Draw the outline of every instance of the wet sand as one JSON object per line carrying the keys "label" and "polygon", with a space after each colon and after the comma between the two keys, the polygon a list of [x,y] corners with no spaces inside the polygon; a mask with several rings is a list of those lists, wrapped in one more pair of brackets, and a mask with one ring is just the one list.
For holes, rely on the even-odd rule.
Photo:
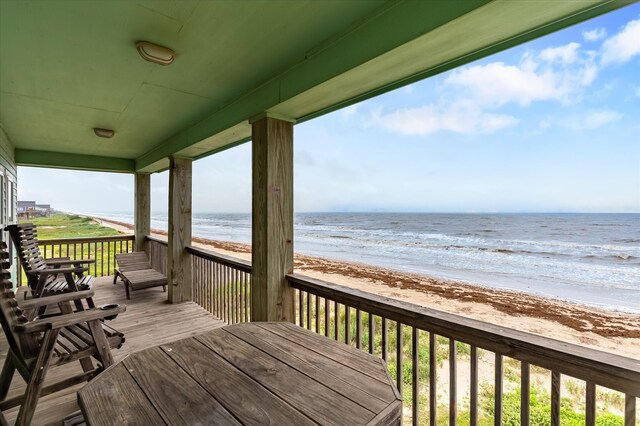
{"label": "wet sand", "polygon": [[[640,315],[606,311],[520,292],[495,289],[459,282],[400,272],[368,265],[327,259],[296,254],[294,258],[294,271],[319,279],[419,305],[569,342],[640,359]],[[228,255],[251,260],[251,247],[245,244],[226,242],[194,237],[192,241],[195,245]],[[103,224],[131,234],[132,225],[100,218],[95,218]],[[167,236],[165,231],[152,230],[154,235]]]}

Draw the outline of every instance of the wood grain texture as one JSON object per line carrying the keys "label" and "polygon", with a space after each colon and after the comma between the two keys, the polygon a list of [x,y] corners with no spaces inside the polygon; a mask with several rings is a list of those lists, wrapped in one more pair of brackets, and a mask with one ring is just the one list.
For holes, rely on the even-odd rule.
{"label": "wood grain texture", "polygon": [[[127,304],[127,310],[119,314],[115,320],[107,322],[111,327],[116,328],[126,336],[126,341],[122,348],[112,352],[116,363],[129,353],[139,351],[148,347],[163,344],[213,330],[225,325],[193,302],[188,302],[177,305],[166,304],[166,293],[150,290],[141,290],[143,297],[138,297],[126,302],[124,292],[119,285],[112,285],[112,277],[96,278],[94,301],[98,306],[109,303]],[[79,409],[76,393],[85,384],[65,386],[64,389],[40,398],[33,421],[34,425],[60,423],[64,417]],[[50,367],[45,380],[45,387],[62,382],[68,377],[82,371],[78,362]],[[24,394],[26,385],[22,380],[15,378],[9,390],[8,399]],[[4,362],[8,345],[3,333],[0,333],[0,363]],[[3,412],[10,424],[14,424],[18,411],[18,406]],[[158,424],[150,421],[136,424]],[[92,378],[88,376],[84,382]],[[52,363],[57,359],[53,358]]]}
{"label": "wood grain texture", "polygon": [[[78,401],[87,422],[94,426],[129,425],[157,425],[163,423],[162,419],[149,400],[143,393],[139,391],[139,386],[127,370],[124,364],[116,364],[107,373],[100,377],[100,381],[93,381],[79,391]],[[122,408],[114,411],[114,404]]]}
{"label": "wood grain texture", "polygon": [[343,303],[382,317],[444,336],[538,366],[584,380],[593,381],[599,385],[633,395],[640,396],[640,360],[634,359],[509,328],[473,319],[428,308],[316,279],[299,274],[288,274],[287,278],[293,288],[333,300],[337,303]]}
{"label": "wood grain texture", "polygon": [[205,389],[219,401],[244,424],[278,425],[293,424],[302,426],[315,424],[310,419],[270,392],[229,363],[213,353],[210,349],[193,339],[189,339],[161,347],[180,367],[186,371]]}
{"label": "wood grain texture", "polygon": [[134,207],[134,225],[135,247],[135,251],[147,251],[148,247],[148,243],[145,237],[150,234],[151,227],[150,224],[151,220],[150,207],[150,197],[151,179],[150,174],[135,173],[135,180]]}
{"label": "wood grain texture", "polygon": [[252,321],[283,321],[294,322],[294,302],[293,293],[284,275],[293,272],[293,123],[270,118],[264,118],[252,123],[252,270],[251,290],[252,308]]}
{"label": "wood grain texture", "polygon": [[[166,423],[175,425],[182,424],[218,424],[231,425],[240,424],[227,409],[222,406],[217,400],[204,389],[186,372],[170,359],[160,347],[155,347],[131,355],[122,361],[123,364],[138,384],[141,392],[147,397]],[[101,376],[95,382],[101,382]],[[87,407],[91,410],[91,405],[87,403]],[[114,411],[119,410],[115,406]]]}
{"label": "wood grain texture", "polygon": [[[100,375],[78,394],[79,402],[89,424],[157,424],[180,425],[186,424],[253,425],[379,425],[400,424],[402,417],[402,400],[394,387],[384,363],[376,357],[365,354],[371,366],[386,383],[378,382],[350,367],[351,358],[363,358],[360,351],[287,323],[245,323],[228,326],[189,338],[136,352]],[[298,330],[312,339],[305,344],[294,342],[272,332],[272,328]],[[321,352],[327,341],[343,347],[342,363],[325,357]]]}
{"label": "wood grain texture", "polygon": [[192,201],[192,160],[170,156],[169,191],[169,200],[167,268],[167,274],[169,291],[168,298],[170,303],[180,303],[192,300],[191,267],[191,259],[186,250],[187,246],[191,245]]}

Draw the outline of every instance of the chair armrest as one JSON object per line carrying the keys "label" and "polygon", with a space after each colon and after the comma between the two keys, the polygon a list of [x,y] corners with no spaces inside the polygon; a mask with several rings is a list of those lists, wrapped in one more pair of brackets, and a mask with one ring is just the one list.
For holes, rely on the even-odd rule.
{"label": "chair armrest", "polygon": [[44,259],[47,265],[50,266],[63,265],[88,264],[92,264],[96,262],[96,260],[94,259],[61,259],[55,258],[57,259]]}
{"label": "chair armrest", "polygon": [[57,294],[49,296],[18,301],[18,306],[22,309],[29,309],[49,305],[89,298],[94,296],[94,290],[83,290],[79,291]]}
{"label": "chair armrest", "polygon": [[29,274],[46,275],[51,275],[71,273],[75,273],[88,271],[88,267],[76,267],[74,268],[57,268],[37,269],[29,272]]}
{"label": "chair armrest", "polygon": [[21,333],[31,333],[55,329],[62,328],[67,326],[95,320],[103,319],[106,317],[126,311],[126,305],[121,305],[116,308],[108,310],[102,310],[98,308],[94,308],[74,313],[59,315],[60,316],[38,319],[34,320],[27,323],[15,326],[14,331]]}

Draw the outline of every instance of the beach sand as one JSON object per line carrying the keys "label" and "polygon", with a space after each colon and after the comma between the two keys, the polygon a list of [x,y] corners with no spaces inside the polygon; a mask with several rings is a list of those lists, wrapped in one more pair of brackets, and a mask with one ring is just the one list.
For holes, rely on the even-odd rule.
{"label": "beach sand", "polygon": [[[640,315],[606,311],[520,292],[501,290],[458,282],[411,274],[355,263],[351,263],[296,254],[294,258],[294,272],[337,284],[427,307],[491,323],[633,358],[640,359]],[[250,245],[210,240],[194,237],[193,245],[250,261],[251,251]],[[132,233],[133,225],[96,218],[102,224],[126,233]],[[155,235],[166,236],[166,232],[154,230]]]}

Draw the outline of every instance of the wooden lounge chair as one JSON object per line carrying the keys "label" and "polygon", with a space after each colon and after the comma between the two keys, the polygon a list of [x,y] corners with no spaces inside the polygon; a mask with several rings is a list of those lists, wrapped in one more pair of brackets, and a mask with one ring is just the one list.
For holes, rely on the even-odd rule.
{"label": "wooden lounge chair", "polygon": [[135,252],[131,253],[122,253],[114,255],[119,268],[115,270],[114,281],[115,285],[119,276],[125,284],[126,298],[130,300],[130,290],[132,291],[159,286],[163,286],[163,291],[166,291],[167,277],[161,273],[152,268],[145,252]]}
{"label": "wooden lounge chair", "polygon": [[[21,404],[16,425],[27,425],[31,422],[39,397],[61,390],[70,386],[90,380],[114,362],[110,348],[120,348],[124,341],[123,334],[104,324],[102,320],[126,310],[126,306],[116,306],[109,310],[94,308],[74,313],[69,302],[94,295],[90,290],[71,292],[23,301],[16,300],[10,279],[7,246],[3,241],[0,245],[0,321],[9,345],[9,350],[0,377],[0,410],[6,410]],[[80,361],[83,371],[43,388],[44,379],[50,367],[69,363],[75,361]],[[24,309],[33,309],[44,304],[58,304],[62,313],[29,320],[24,314]],[[16,369],[28,385],[23,396],[6,399],[13,375]],[[100,364],[94,368],[91,357],[95,358]]]}
{"label": "wooden lounge chair", "polygon": [[[5,229],[9,233],[18,253],[19,260],[25,272],[32,297],[45,297],[49,295],[81,290],[90,290],[94,277],[83,273],[89,269],[85,266],[96,261],[92,259],[70,259],[66,258],[52,259],[44,259],[39,248],[35,226],[29,223],[9,225]],[[80,311],[82,307],[80,301],[77,301],[76,305]],[[88,302],[90,307],[94,307],[90,298]]]}

